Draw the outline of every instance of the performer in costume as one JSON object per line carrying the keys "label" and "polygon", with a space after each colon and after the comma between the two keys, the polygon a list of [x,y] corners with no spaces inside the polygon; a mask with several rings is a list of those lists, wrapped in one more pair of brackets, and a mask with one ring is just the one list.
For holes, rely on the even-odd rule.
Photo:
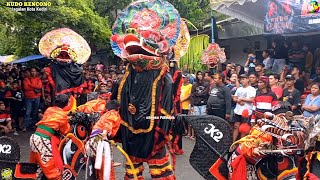
{"label": "performer in costume", "polygon": [[[248,179],[252,180],[257,179],[268,179],[272,178],[283,179],[290,177],[294,177],[297,172],[297,167],[294,165],[299,161],[295,156],[295,151],[301,153],[303,150],[304,140],[308,137],[304,127],[299,120],[294,120],[292,111],[285,114],[274,115],[270,113],[260,113],[256,111],[255,114],[259,118],[256,125],[253,127],[248,135],[237,141],[229,149],[234,149],[228,163],[228,167],[231,179]],[[284,164],[280,166],[278,161],[271,162],[274,169],[270,170],[270,166],[265,166],[265,164],[269,164],[268,160],[278,159],[271,155],[276,152],[277,149],[279,153],[287,154],[287,156],[282,156]],[[267,160],[265,163],[260,164],[260,168],[258,162],[262,160]],[[266,152],[267,152],[272,156],[267,156]],[[271,174],[272,177],[267,177]]]}
{"label": "performer in costume", "polygon": [[320,125],[320,116],[315,116],[317,117],[311,117],[311,119],[307,118],[305,122],[308,122],[310,128],[309,129],[309,136],[305,144],[306,154],[303,158],[299,163],[299,173],[297,173],[297,178],[295,179],[302,180],[318,180],[320,177]]}
{"label": "performer in costume", "polygon": [[59,137],[61,135],[66,135],[70,130],[70,126],[68,122],[68,115],[74,105],[74,100],[71,96],[70,101],[68,96],[64,94],[56,96],[55,106],[48,108],[45,112],[42,120],[41,120],[36,124],[37,128],[35,133],[31,135],[30,140],[30,150],[31,148],[30,161],[32,163],[38,163],[41,169],[45,176],[49,179],[62,179],[63,164],[58,150],[59,142],[60,142]]}
{"label": "performer in costume", "polygon": [[[165,147],[169,140],[169,131],[171,127],[173,111],[174,113],[173,84],[172,76],[169,73],[169,60],[168,55],[175,44],[179,35],[181,19],[176,9],[166,1],[158,0],[150,1],[144,0],[131,3],[127,8],[120,13],[113,27],[113,35],[111,38],[111,45],[114,53],[127,63],[125,75],[119,84],[117,98],[121,105],[120,110],[121,118],[123,119],[120,133],[124,150],[128,153],[138,173],[138,178],[143,179],[142,172],[144,168],[143,162],[149,163],[150,173],[152,178],[175,179]],[[133,179],[134,172],[127,165],[125,179]]]}
{"label": "performer in costume", "polygon": [[60,94],[69,93],[73,94],[78,95],[82,92],[82,86],[84,86],[84,79],[83,75],[82,70],[79,65],[86,62],[90,56],[91,50],[87,42],[78,34],[70,29],[66,28],[59,28],[51,31],[45,34],[41,39],[39,43],[39,50],[42,55],[49,59],[53,59],[54,60],[50,63],[50,67],[46,68],[45,71],[48,77],[49,83],[52,85],[54,94]]}
{"label": "performer in costume", "polygon": [[[86,151],[86,154],[90,157],[94,157],[98,158],[102,159],[102,165],[100,170],[97,170],[97,179],[102,180],[106,180],[105,175],[105,173],[111,173],[107,180],[115,180],[115,173],[114,168],[112,165],[107,168],[105,168],[106,161],[105,163],[104,161],[104,157],[100,156],[101,157],[96,157],[97,155],[97,148],[100,140],[103,140],[113,138],[116,134],[118,130],[120,127],[121,122],[121,118],[119,112],[119,103],[115,100],[111,100],[106,106],[107,112],[103,115],[100,118],[93,127],[93,129],[90,138],[86,143],[85,147]],[[107,161],[111,161],[112,156],[106,158]]]}

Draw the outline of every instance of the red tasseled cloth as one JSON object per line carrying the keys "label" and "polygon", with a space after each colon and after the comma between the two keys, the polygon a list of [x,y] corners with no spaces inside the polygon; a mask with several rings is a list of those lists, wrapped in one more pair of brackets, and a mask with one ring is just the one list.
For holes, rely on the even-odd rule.
{"label": "red tasseled cloth", "polygon": [[52,151],[54,160],[56,168],[57,168],[62,171],[63,171],[64,167],[62,159],[60,155],[59,149],[58,146],[59,148],[60,139],[58,137],[54,136],[51,137]]}
{"label": "red tasseled cloth", "polygon": [[243,180],[247,179],[246,164],[246,160],[244,156],[245,155],[239,155],[239,156],[235,158],[233,162],[231,164],[233,171],[232,175],[231,180],[239,180],[239,179]]}

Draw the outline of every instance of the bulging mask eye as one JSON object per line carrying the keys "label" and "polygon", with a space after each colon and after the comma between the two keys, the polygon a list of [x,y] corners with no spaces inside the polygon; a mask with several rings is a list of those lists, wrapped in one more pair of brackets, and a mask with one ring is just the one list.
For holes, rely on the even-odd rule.
{"label": "bulging mask eye", "polygon": [[131,34],[136,34],[136,29],[132,28],[128,28],[126,31],[126,33]]}

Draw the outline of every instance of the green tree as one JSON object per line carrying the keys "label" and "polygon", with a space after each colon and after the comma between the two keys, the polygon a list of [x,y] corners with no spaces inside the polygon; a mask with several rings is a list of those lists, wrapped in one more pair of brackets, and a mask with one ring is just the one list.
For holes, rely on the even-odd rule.
{"label": "green tree", "polygon": [[52,5],[46,8],[49,10],[42,12],[18,12],[12,11],[10,7],[5,7],[6,0],[0,0],[0,54],[14,54],[18,56],[24,56],[39,53],[38,50],[37,44],[42,36],[49,31],[58,28],[67,27],[75,31],[84,37],[90,45],[92,47],[99,49],[106,48],[109,44],[109,39],[111,32],[107,17],[102,17],[94,11],[95,6],[94,5],[93,0],[61,0],[51,1]]}

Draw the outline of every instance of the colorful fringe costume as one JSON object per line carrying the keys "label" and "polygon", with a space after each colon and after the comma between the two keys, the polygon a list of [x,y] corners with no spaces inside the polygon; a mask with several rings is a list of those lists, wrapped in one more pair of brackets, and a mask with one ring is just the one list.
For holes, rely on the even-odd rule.
{"label": "colorful fringe costume", "polygon": [[[275,115],[268,113],[264,113],[264,114],[256,112],[256,116],[261,118],[257,120],[257,124],[251,130],[249,134],[233,144],[230,149],[233,149],[235,144],[238,144],[231,156],[228,163],[229,174],[231,179],[248,179],[252,180],[259,179],[271,179],[275,178],[280,179],[293,178],[298,171],[298,168],[294,165],[298,164],[299,154],[303,154],[303,150],[304,142],[307,136],[307,132],[305,130],[304,125],[301,124],[299,120],[292,120],[292,112],[289,112],[284,115]],[[254,151],[256,147],[268,154],[265,155],[257,155]],[[278,155],[274,154],[278,152]]]}

